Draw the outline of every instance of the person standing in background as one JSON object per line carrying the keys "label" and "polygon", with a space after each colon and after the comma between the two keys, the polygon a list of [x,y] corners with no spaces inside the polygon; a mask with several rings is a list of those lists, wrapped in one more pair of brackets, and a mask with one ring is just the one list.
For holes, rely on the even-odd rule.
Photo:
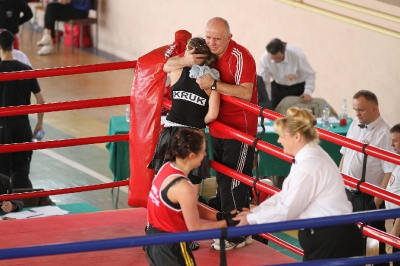
{"label": "person standing in background", "polygon": [[29,59],[26,54],[19,50],[13,49],[12,53],[15,60],[19,61],[31,67],[32,68],[33,68],[31,64]]}
{"label": "person standing in background", "polygon": [[[391,125],[380,116],[378,100],[376,96],[373,92],[366,90],[361,90],[354,94],[352,103],[356,116],[349,128],[346,137],[385,150],[391,150],[390,129]],[[386,161],[370,156],[366,157],[363,153],[342,146],[340,151],[343,155],[339,167],[342,173],[358,179],[362,179],[369,183],[377,186],[386,189],[390,177],[396,166]],[[349,200],[353,206],[353,212],[381,209],[385,208],[383,200],[350,187],[346,186],[346,193]],[[367,222],[367,224],[386,233],[385,221]],[[379,254],[386,254],[384,243],[379,242]],[[388,265],[388,263],[380,264],[381,265]]]}
{"label": "person standing in background", "polygon": [[[27,105],[31,105],[31,92],[35,96],[37,104],[44,104],[44,98],[41,92],[37,79],[24,79],[20,80],[16,80],[0,82],[0,107]],[[0,143],[5,144],[31,142],[32,138],[38,131],[43,130],[43,113],[37,113],[37,122],[33,134],[30,125],[28,115],[24,115],[0,117]],[[32,188],[32,184],[29,178],[29,174],[32,151],[20,151],[11,153],[0,153],[0,173],[5,175],[11,177],[14,188]],[[7,30],[0,33],[0,55],[1,59],[0,66],[0,72],[10,72],[32,70],[32,68],[27,65],[15,60],[12,51],[12,47],[14,39],[13,34]]]}
{"label": "person standing in background", "polygon": [[[19,26],[30,20],[33,16],[32,10],[28,5],[25,0],[0,0],[0,28],[9,30],[14,36],[15,41],[14,42],[14,49],[19,49],[19,39],[18,34],[19,30]],[[23,14],[21,17],[21,13]]]}
{"label": "person standing in background", "polygon": [[[260,62],[259,75],[263,78],[269,98],[271,99],[272,109],[273,111],[286,96],[300,96],[304,102],[309,102],[313,99],[311,95],[315,89],[315,79],[316,73],[312,68],[303,52],[299,48],[292,46],[287,46],[286,43],[277,38],[275,38],[269,42],[264,53],[261,57]],[[274,81],[270,81],[271,77]]]}
{"label": "person standing in background", "polygon": [[[400,195],[400,165],[397,165],[390,178],[386,189],[390,192],[395,194]],[[400,154],[400,123],[393,126],[390,130],[392,143],[391,144],[395,153]],[[396,217],[391,230],[390,233],[398,238],[400,235],[400,217]],[[393,209],[400,208],[400,206],[397,205],[388,201],[385,201],[385,205],[386,209]],[[400,266],[400,261],[392,262],[392,266]],[[399,252],[400,249],[393,247],[392,252]]]}

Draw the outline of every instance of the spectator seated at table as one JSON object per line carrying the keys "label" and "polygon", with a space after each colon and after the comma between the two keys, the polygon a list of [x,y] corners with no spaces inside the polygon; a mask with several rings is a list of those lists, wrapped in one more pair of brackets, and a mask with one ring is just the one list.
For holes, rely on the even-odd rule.
{"label": "spectator seated at table", "polygon": [[330,111],[330,116],[334,117],[338,117],[338,114],[336,112],[326,100],[322,98],[314,98],[309,102],[304,102],[302,98],[299,96],[286,96],[278,105],[275,109],[276,112],[283,114],[285,114],[287,110],[291,107],[296,106],[296,107],[310,109],[316,117],[322,117],[322,113],[325,105],[328,104]]}
{"label": "spectator seated at table", "polygon": [[[3,201],[1,205],[2,210],[7,213],[10,212],[16,212],[21,210],[24,206],[24,202],[21,200],[11,200],[9,201]],[[2,174],[0,174],[0,194],[9,194],[13,193],[12,183],[11,178]]]}

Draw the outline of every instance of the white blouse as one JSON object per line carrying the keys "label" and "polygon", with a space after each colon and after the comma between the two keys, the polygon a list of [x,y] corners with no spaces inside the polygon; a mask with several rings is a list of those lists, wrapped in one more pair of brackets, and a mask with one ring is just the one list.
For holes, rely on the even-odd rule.
{"label": "white blouse", "polygon": [[250,224],[258,224],[270,222],[321,217],[347,214],[352,213],[352,205],[348,200],[345,192],[343,180],[338,168],[334,162],[330,157],[320,146],[313,143],[309,143],[299,151],[295,157],[295,162],[291,167],[289,175],[284,182],[282,190],[266,200],[258,206],[251,210],[252,213],[247,215],[247,219]]}

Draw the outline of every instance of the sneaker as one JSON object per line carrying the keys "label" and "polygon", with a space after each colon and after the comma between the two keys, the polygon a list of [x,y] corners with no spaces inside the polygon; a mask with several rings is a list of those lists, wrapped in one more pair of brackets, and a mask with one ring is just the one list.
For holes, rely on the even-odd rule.
{"label": "sneaker", "polygon": [[44,34],[41,40],[37,42],[38,47],[39,46],[43,46],[52,44],[53,40],[51,36],[47,34]]}
{"label": "sneaker", "polygon": [[252,236],[248,236],[247,238],[246,236],[245,243],[247,245],[252,244],[253,243],[253,239]]}
{"label": "sneaker", "polygon": [[38,55],[48,55],[53,53],[54,52],[53,49],[53,45],[51,44],[49,45],[45,45],[38,51]]}
{"label": "sneaker", "polygon": [[[226,240],[225,241],[225,250],[232,250],[232,249],[244,247],[246,245],[246,241],[244,241],[240,243],[236,243],[230,242]],[[217,250],[221,250],[220,244],[220,240],[218,239],[216,242],[214,239],[214,243],[211,246],[211,248]]]}
{"label": "sneaker", "polygon": [[211,247],[214,245],[219,245],[220,241],[220,239],[213,239],[213,245],[212,243]]}
{"label": "sneaker", "polygon": [[198,243],[194,241],[190,242],[189,243],[189,248],[193,251],[198,250],[200,247]]}

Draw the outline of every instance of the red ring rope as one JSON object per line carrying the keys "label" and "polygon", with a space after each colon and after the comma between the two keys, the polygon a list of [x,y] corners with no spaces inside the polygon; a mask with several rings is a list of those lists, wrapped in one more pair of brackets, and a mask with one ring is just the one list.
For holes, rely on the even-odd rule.
{"label": "red ring rope", "polygon": [[[318,133],[319,131],[320,138],[334,143],[338,145],[343,146],[361,152],[364,144],[360,142],[352,140],[338,134],[330,132],[321,128],[317,128]],[[400,155],[368,145],[365,150],[365,153],[372,156],[395,164],[400,165]],[[239,99],[225,95],[221,95],[221,99],[230,102],[254,113],[259,114],[261,109],[261,107]],[[275,120],[278,118],[283,117],[283,115],[277,113],[269,110],[263,109],[263,116],[270,119]]]}
{"label": "red ring rope", "polygon": [[129,184],[129,180],[125,180],[121,181],[107,183],[91,185],[76,187],[59,189],[39,191],[33,192],[20,193],[0,195],[0,201],[18,199],[31,198],[45,196],[64,194],[80,192],[96,190],[118,187],[122,186],[127,185]]}
{"label": "red ring rope", "polygon": [[9,116],[30,114],[37,113],[50,112],[72,110],[111,106],[129,104],[130,100],[130,96],[122,96],[118,97],[105,98],[86,100],[82,100],[63,102],[54,103],[36,104],[25,106],[1,107],[0,110],[1,116]]}
{"label": "red ring rope", "polygon": [[0,145],[0,153],[13,152],[19,151],[34,150],[52,148],[58,148],[63,147],[84,145],[91,144],[111,142],[125,141],[129,141],[129,137],[128,134],[119,134],[117,135],[113,135],[93,137],[80,138],[59,140],[55,140],[35,142],[31,142],[12,144],[6,144]]}
{"label": "red ring rope", "polygon": [[48,77],[53,77],[58,76],[80,74],[98,72],[127,69],[136,67],[136,61],[124,61],[126,62],[105,63],[89,65],[77,66],[72,66],[56,68],[48,69],[40,69],[25,71],[11,72],[1,73],[0,77],[0,81],[7,81],[21,79],[41,78]]}

